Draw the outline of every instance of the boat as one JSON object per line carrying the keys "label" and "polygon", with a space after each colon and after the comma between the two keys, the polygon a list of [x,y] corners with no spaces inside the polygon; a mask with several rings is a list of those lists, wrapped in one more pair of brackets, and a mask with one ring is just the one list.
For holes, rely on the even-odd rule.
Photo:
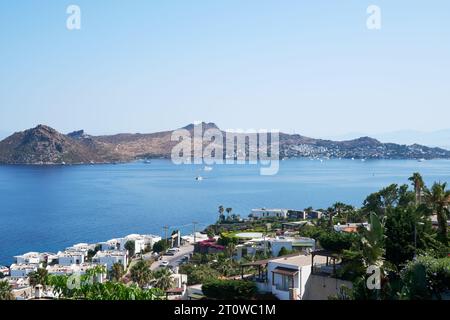
{"label": "boat", "polygon": [[202,181],[203,179],[203,177],[199,176],[198,175],[195,179],[198,181]]}
{"label": "boat", "polygon": [[151,164],[151,160],[146,159],[144,162],[146,164]]}
{"label": "boat", "polygon": [[418,162],[424,162],[427,160],[423,158],[421,159],[419,159]]}
{"label": "boat", "polygon": [[212,171],[213,169],[213,168],[209,166],[205,166],[204,169],[204,171]]}

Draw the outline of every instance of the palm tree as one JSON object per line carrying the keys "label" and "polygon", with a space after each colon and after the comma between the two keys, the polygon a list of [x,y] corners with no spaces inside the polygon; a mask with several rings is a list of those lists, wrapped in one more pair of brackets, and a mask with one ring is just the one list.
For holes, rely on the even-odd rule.
{"label": "palm tree", "polygon": [[112,280],[117,282],[120,281],[120,280],[124,274],[124,269],[123,264],[119,263],[114,263],[111,270],[111,276]]}
{"label": "palm tree", "polygon": [[40,268],[36,270],[38,271],[31,272],[29,275],[29,279],[30,285],[33,287],[37,287],[35,286],[40,285],[45,289],[48,282],[48,272],[46,269]]}
{"label": "palm tree", "polygon": [[425,186],[424,182],[422,178],[421,174],[416,172],[417,173],[413,173],[413,175],[407,180],[411,181],[414,188],[415,193],[416,197],[416,203],[417,205],[421,203],[422,199],[422,192]]}
{"label": "palm tree", "polygon": [[154,287],[158,288],[165,291],[173,287],[174,283],[174,279],[172,278],[172,274],[168,269],[164,268],[165,269],[160,269],[153,273],[154,283]]}
{"label": "palm tree", "polygon": [[233,209],[229,207],[230,208],[226,208],[227,215],[229,216]]}
{"label": "palm tree", "polygon": [[141,287],[141,288],[148,284],[152,278],[152,273],[147,262],[143,260],[139,260],[133,267],[132,266],[130,271],[131,279]]}
{"label": "palm tree", "polygon": [[7,281],[0,281],[0,300],[14,300],[15,298],[13,294],[12,293],[12,289],[10,285]]}
{"label": "palm tree", "polygon": [[223,215],[224,209],[223,205],[220,205],[218,210],[219,214],[219,222],[222,222],[224,220],[224,216]]}
{"label": "palm tree", "polygon": [[448,206],[450,203],[450,190],[446,190],[447,186],[447,183],[434,183],[431,190],[425,189],[424,195],[425,201],[428,207],[432,210],[433,214],[437,214],[438,226],[438,236],[440,241],[446,246],[448,242],[447,235],[447,216],[449,211]]}

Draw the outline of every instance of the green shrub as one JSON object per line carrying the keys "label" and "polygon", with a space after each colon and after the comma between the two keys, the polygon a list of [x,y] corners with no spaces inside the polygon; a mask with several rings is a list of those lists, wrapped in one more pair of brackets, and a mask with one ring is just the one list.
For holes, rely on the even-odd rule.
{"label": "green shrub", "polygon": [[257,292],[256,285],[252,282],[248,281],[232,280],[216,280],[206,283],[202,286],[202,290],[204,294],[207,298],[221,300],[233,300],[242,299],[247,300],[253,298]]}

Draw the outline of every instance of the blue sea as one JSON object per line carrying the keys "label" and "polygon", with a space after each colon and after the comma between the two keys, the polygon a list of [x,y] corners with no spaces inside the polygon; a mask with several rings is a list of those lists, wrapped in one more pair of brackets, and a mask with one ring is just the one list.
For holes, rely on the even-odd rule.
{"label": "blue sea", "polygon": [[[363,162],[359,160],[328,160],[322,161],[305,159],[291,160],[281,161],[279,173],[273,176],[261,176],[258,165],[217,165],[210,171],[204,171],[202,166],[172,164],[169,160],[153,160],[150,164],[139,162],[113,165],[57,166],[0,166],[0,264],[10,265],[13,256],[30,251],[46,251],[55,252],[78,242],[97,242],[134,233],[163,234],[163,226],[179,229],[184,233],[192,233],[192,221],[198,222],[197,229],[203,228],[217,219],[217,209],[219,205],[233,208],[233,213],[247,216],[252,208],[281,208],[302,209],[306,207],[325,208],[339,200],[359,207],[367,195],[391,183],[409,183],[407,179],[415,171],[421,172],[426,183],[450,181],[450,161],[442,160],[425,161],[369,160]],[[204,177],[202,181],[194,180],[197,175]]]}

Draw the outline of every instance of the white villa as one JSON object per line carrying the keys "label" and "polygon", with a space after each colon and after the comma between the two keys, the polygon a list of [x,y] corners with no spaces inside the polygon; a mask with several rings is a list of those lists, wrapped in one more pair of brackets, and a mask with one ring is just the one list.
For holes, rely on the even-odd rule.
{"label": "white villa", "polygon": [[315,239],[302,237],[292,237],[281,236],[273,238],[268,237],[268,238],[261,237],[252,239],[242,244],[236,245],[236,253],[235,258],[238,262],[243,256],[253,256],[259,253],[270,253],[270,256],[277,257],[283,247],[290,251],[295,250],[301,252],[311,251],[315,250],[316,243]]}
{"label": "white villa", "polygon": [[63,266],[67,266],[83,264],[84,263],[87,252],[81,251],[70,251],[66,250],[68,251],[60,252],[57,254],[58,258],[58,264]]}
{"label": "white villa", "polygon": [[245,277],[254,280],[259,292],[272,294],[281,300],[326,300],[330,297],[340,293],[343,287],[352,288],[352,283],[344,280],[338,279],[333,276],[335,269],[339,266],[329,264],[333,256],[323,251],[316,251],[311,254],[294,254],[276,258],[257,261],[243,264],[242,274],[244,274],[244,269],[248,267],[257,267],[259,273]]}
{"label": "white villa", "polygon": [[27,277],[29,273],[34,272],[38,270],[38,264],[33,264],[22,263],[18,264],[12,264],[10,267],[10,277],[13,278],[20,278]]}
{"label": "white villa", "polygon": [[92,261],[97,264],[106,265],[107,270],[110,270],[115,263],[119,263],[123,265],[125,270],[126,269],[128,262],[128,255],[127,251],[111,250],[107,250],[109,251],[101,251],[97,252],[95,256],[93,257]]}
{"label": "white villa", "polygon": [[96,245],[95,244],[79,243],[65,249],[67,250],[64,251],[69,251],[80,252],[87,256],[89,251],[92,250],[94,250]]}
{"label": "white villa", "polygon": [[128,241],[134,241],[135,245],[135,253],[139,253],[143,252],[148,245],[151,249],[155,243],[161,240],[161,237],[154,235],[149,235],[131,234],[122,238],[112,239],[105,242],[100,243],[102,251],[117,250],[122,250],[120,251],[126,250],[125,246]]}
{"label": "white villa", "polygon": [[262,208],[260,209],[252,209],[250,214],[249,216],[254,219],[269,218],[279,218],[286,219],[288,216],[288,209],[270,209]]}
{"label": "white villa", "polygon": [[[283,257],[269,261],[268,266],[268,278],[267,287],[279,300],[302,300],[306,287],[307,282],[311,274],[312,266],[311,255],[299,255],[297,256],[287,257],[283,258]],[[317,258],[317,262],[321,262],[325,263],[325,258],[319,257],[322,259]]]}
{"label": "white villa", "polygon": [[[60,265],[55,265],[47,266],[46,270],[48,271],[48,274],[55,275],[70,275],[75,274],[84,275],[90,269],[94,268],[98,265],[97,264],[85,263],[81,264],[68,266]],[[102,282],[105,280],[105,275],[97,275],[97,281]]]}
{"label": "white villa", "polygon": [[22,255],[14,256],[15,263],[18,264],[35,264],[39,265],[42,261],[41,259],[41,255],[37,252],[30,252]]}

